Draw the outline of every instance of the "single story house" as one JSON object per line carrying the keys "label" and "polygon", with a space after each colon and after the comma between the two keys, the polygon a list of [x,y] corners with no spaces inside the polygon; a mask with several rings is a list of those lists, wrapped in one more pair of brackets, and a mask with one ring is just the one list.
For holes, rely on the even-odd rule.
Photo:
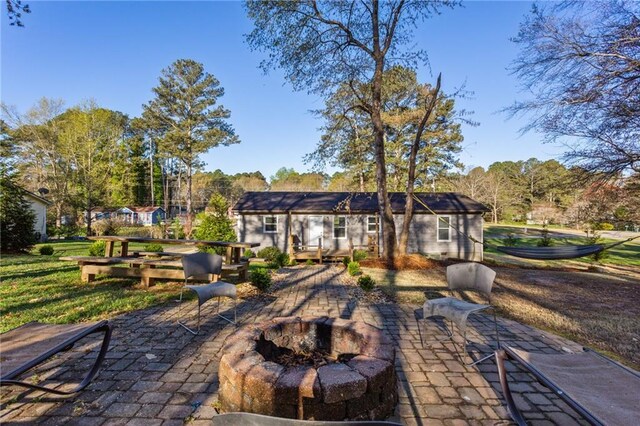
{"label": "single story house", "polygon": [[[92,222],[99,220],[109,219],[115,216],[116,210],[110,208],[100,207],[94,207],[91,211],[91,218]],[[86,222],[88,216],[87,211],[84,211],[84,218]]]}
{"label": "single story house", "polygon": [[47,215],[47,207],[52,204],[49,200],[21,188],[24,191],[25,199],[30,202],[31,206],[30,206],[35,215],[34,230],[39,241],[46,241],[47,237],[46,221]]}
{"label": "single story house", "polygon": [[[348,250],[352,247],[370,247],[372,243],[382,247],[382,223],[379,217],[377,193],[369,192],[245,192],[233,207],[238,240],[253,243],[259,243],[261,248],[274,245],[283,251],[289,251],[293,242],[293,246],[314,247],[321,246],[323,250]],[[414,216],[411,224],[408,251],[440,257],[480,261],[483,256],[482,244],[474,243],[468,236],[483,242],[483,213],[490,211],[486,206],[462,194],[447,192],[443,193],[416,193],[417,200],[414,204]],[[402,225],[406,197],[406,193],[389,193],[396,229],[399,233]]]}
{"label": "single story house", "polygon": [[158,224],[166,218],[165,210],[161,207],[153,206],[147,207],[132,207],[131,209],[134,214],[134,219],[135,223],[141,224],[145,226],[149,226]]}
{"label": "single story house", "polygon": [[128,224],[137,224],[147,226],[156,225],[166,218],[164,209],[161,207],[156,207],[150,206],[148,207],[124,207],[117,210],[112,217],[121,219]]}

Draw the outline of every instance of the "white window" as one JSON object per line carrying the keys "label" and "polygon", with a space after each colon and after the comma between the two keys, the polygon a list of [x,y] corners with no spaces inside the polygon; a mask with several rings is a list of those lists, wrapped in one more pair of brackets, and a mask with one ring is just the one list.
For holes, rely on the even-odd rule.
{"label": "white window", "polygon": [[264,216],[263,219],[263,229],[264,233],[277,233],[278,229],[278,217],[276,216]]}
{"label": "white window", "polygon": [[376,216],[368,216],[367,219],[367,232],[370,233],[375,233],[377,230],[377,220]]}
{"label": "white window", "polygon": [[451,221],[451,216],[437,216],[437,241],[451,241],[450,225]]}
{"label": "white window", "polygon": [[345,239],[346,237],[346,217],[344,216],[336,216],[334,217],[333,226],[333,235],[334,239]]}

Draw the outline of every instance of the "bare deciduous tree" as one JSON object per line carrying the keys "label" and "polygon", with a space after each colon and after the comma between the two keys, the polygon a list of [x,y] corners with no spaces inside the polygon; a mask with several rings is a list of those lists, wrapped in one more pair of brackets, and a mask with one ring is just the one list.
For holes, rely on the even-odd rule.
{"label": "bare deciduous tree", "polygon": [[532,118],[523,131],[535,130],[543,133],[548,141],[565,143],[569,148],[564,159],[600,176],[613,177],[628,170],[640,171],[640,3],[629,1],[602,1],[584,2],[566,1],[562,3],[533,7],[530,15],[524,20],[514,41],[520,46],[520,53],[512,66],[513,73],[520,79],[523,90],[531,95],[529,99],[515,103],[507,110],[514,114],[521,113]]}

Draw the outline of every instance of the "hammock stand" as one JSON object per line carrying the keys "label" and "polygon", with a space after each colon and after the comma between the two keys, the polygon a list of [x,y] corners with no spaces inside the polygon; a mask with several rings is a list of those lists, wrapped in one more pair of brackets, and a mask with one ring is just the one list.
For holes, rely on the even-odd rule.
{"label": "hammock stand", "polygon": [[[588,245],[556,246],[558,247],[523,247],[495,246],[479,241],[470,235],[466,234],[446,221],[442,220],[442,222],[447,224],[451,228],[476,244],[480,244],[484,247],[489,247],[509,255],[521,258],[540,260],[557,260],[572,259],[592,255],[639,238],[640,236],[632,237],[625,240],[605,245],[600,244]],[[437,217],[436,213],[414,194],[412,198]]]}

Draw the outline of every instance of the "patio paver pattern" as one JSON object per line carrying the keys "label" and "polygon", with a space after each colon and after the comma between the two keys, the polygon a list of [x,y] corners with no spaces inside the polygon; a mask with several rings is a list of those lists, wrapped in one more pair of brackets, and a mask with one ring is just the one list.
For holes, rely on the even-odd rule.
{"label": "patio paver pattern", "polygon": [[[215,303],[203,306],[203,327],[200,335],[194,337],[176,324],[178,303],[128,313],[112,319],[115,326],[111,347],[102,370],[86,390],[73,397],[64,399],[36,392],[25,392],[18,388],[3,388],[0,397],[0,424],[43,423],[49,425],[157,425],[208,424],[208,420],[217,415],[218,367],[224,342],[236,328],[213,315]],[[281,316],[324,315],[363,321],[385,330],[395,343],[399,398],[394,420],[410,425],[511,424],[500,394],[496,365],[490,360],[475,368],[460,364],[451,343],[436,340],[444,335],[431,326],[423,349],[413,311],[418,306],[395,304],[364,304],[352,297],[339,276],[345,268],[331,266],[290,268],[286,271],[285,280],[272,295],[238,301],[238,318],[241,325]],[[554,394],[515,366],[510,365],[514,395],[525,416],[534,425],[563,424],[579,424],[576,414]],[[581,349],[576,343],[509,320],[499,319],[501,339],[508,344],[532,351],[551,352]],[[87,351],[97,343],[89,342],[77,345],[66,354],[37,370],[33,379],[47,379],[47,384],[80,378],[95,354]],[[482,346],[493,340],[493,321],[482,314],[469,321],[469,338]]]}

